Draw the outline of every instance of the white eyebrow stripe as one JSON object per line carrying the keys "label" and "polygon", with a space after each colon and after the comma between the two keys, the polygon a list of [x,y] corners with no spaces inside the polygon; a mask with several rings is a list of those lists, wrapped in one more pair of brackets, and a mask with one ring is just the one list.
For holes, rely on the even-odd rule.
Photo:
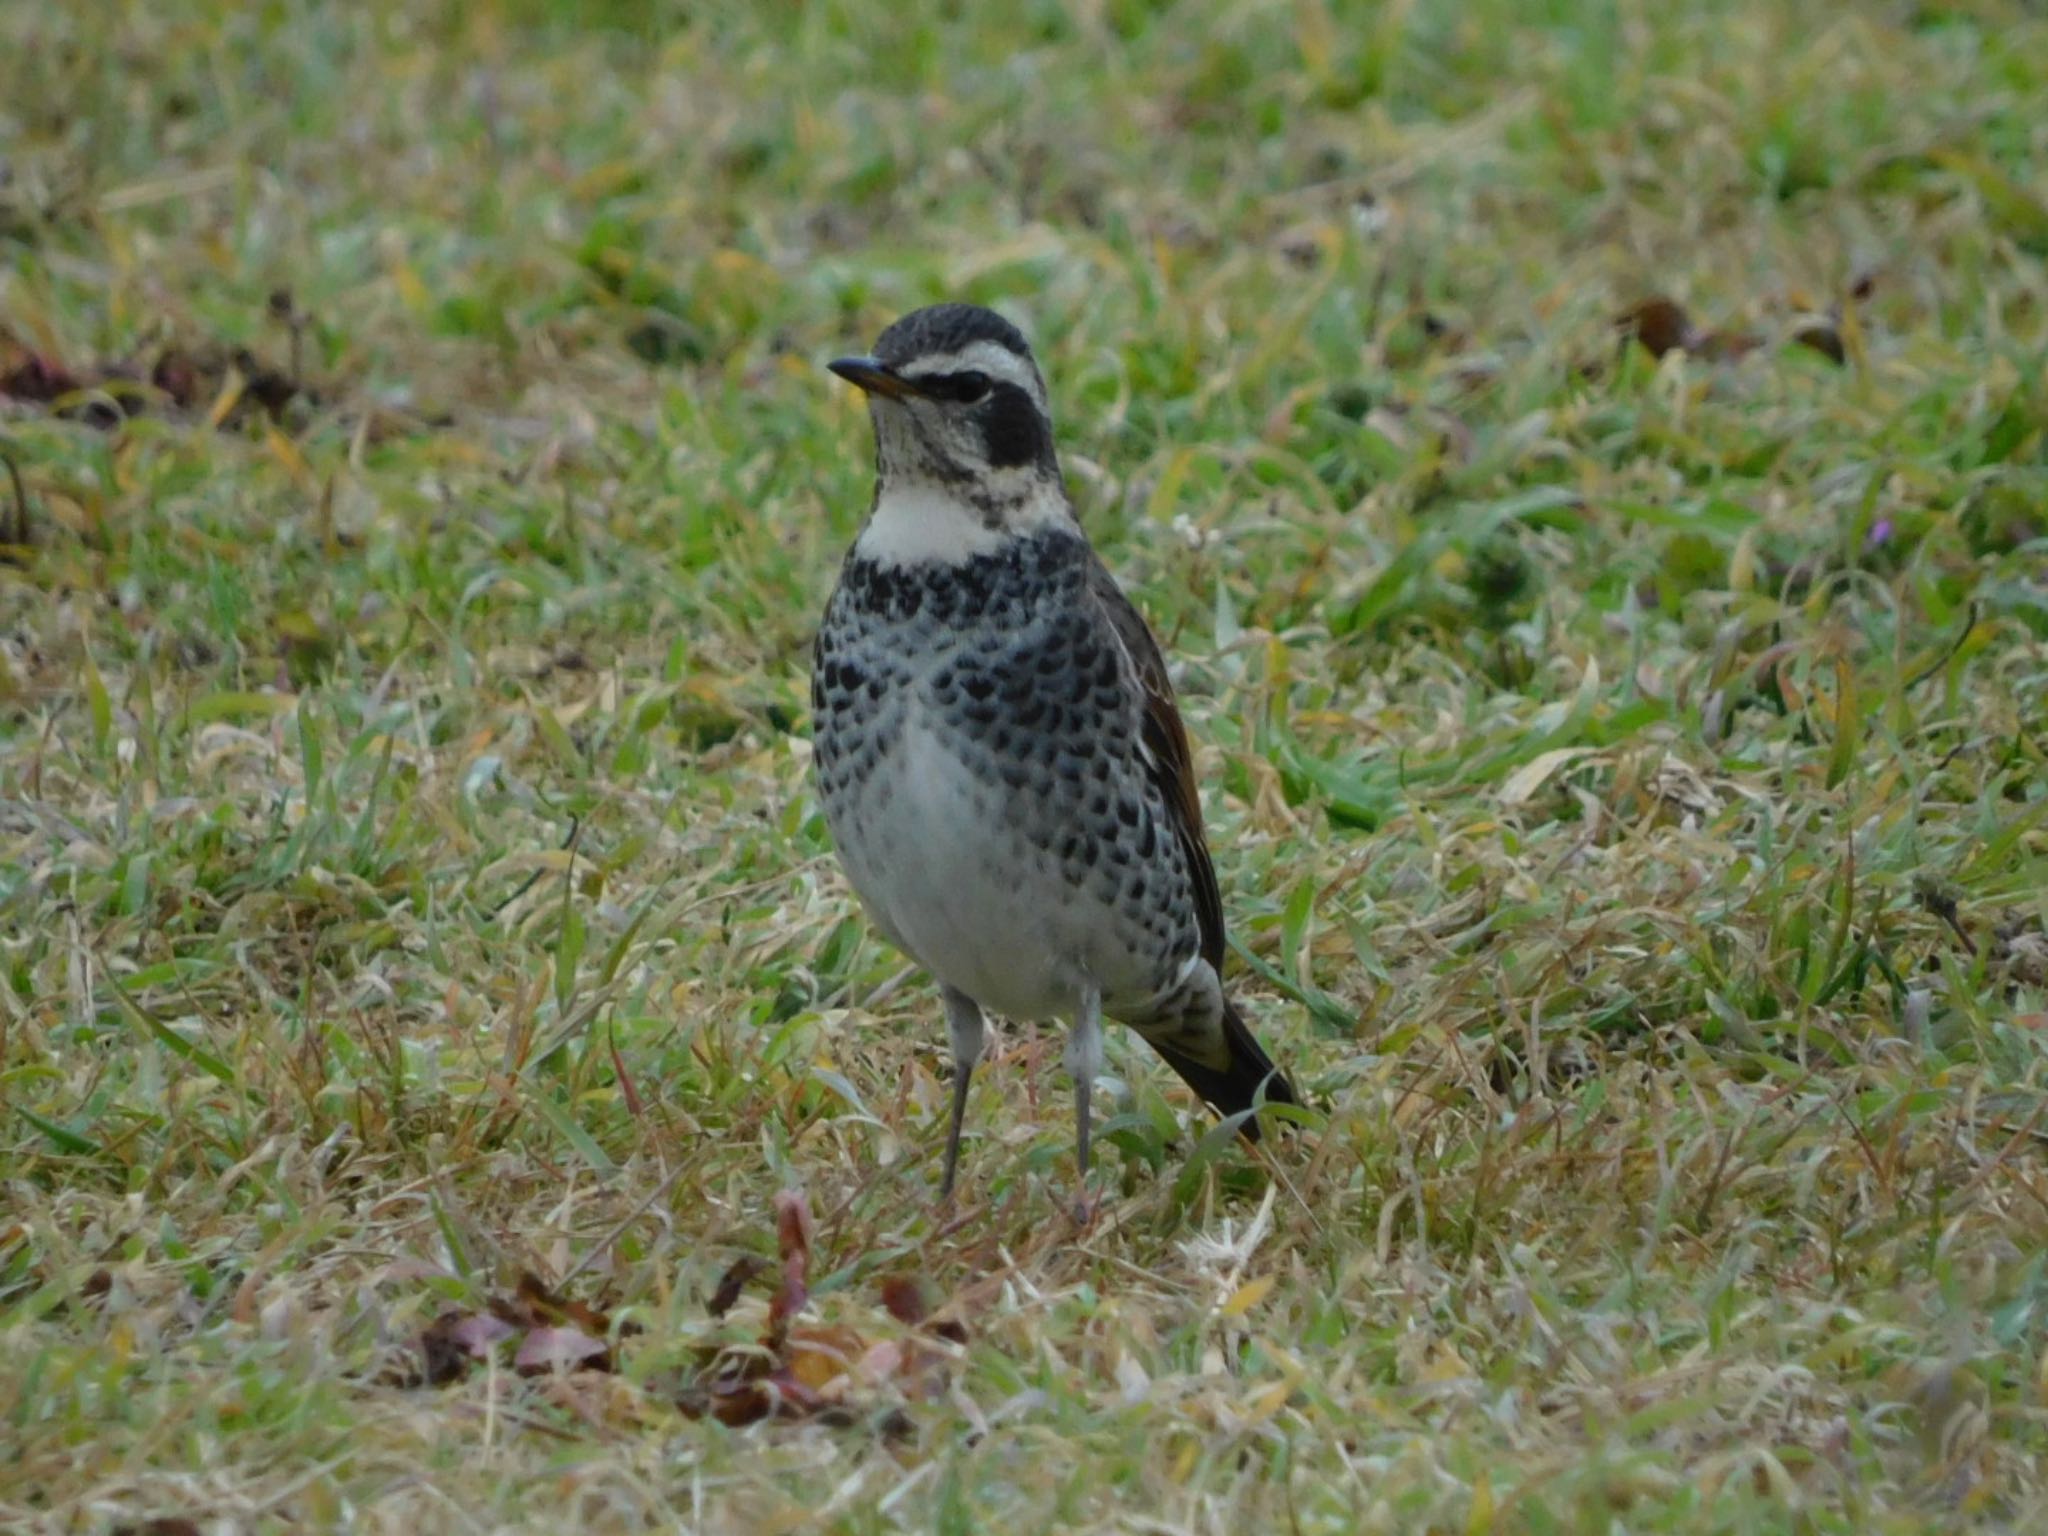
{"label": "white eyebrow stripe", "polygon": [[921,356],[906,364],[900,371],[905,378],[912,379],[968,371],[977,371],[1025,389],[1042,407],[1047,403],[1043,384],[1033,363],[995,341],[979,340],[955,352]]}

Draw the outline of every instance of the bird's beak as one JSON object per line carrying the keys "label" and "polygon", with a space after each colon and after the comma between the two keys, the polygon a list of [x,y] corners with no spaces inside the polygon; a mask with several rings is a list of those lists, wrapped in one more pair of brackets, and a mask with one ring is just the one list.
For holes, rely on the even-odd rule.
{"label": "bird's beak", "polygon": [[833,360],[828,366],[831,371],[866,392],[892,399],[912,397],[920,393],[913,385],[873,356],[850,356]]}

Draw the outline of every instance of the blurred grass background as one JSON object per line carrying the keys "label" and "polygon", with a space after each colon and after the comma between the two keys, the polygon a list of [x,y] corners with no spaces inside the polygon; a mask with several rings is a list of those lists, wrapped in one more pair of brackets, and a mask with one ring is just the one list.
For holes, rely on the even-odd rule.
{"label": "blurred grass background", "polygon": [[[0,1049],[0,1521],[66,1532],[185,1517],[208,1529],[785,1529],[1646,1531],[2020,1529],[2043,1515],[2048,579],[2048,21],[2037,4],[1236,1],[1013,6],[108,3],[0,11]],[[1080,516],[1176,654],[1250,1012],[1320,1108],[1278,1199],[1137,1048],[1116,1050],[1115,1185],[1103,1223],[1078,1240],[1055,1219],[1071,1160],[1057,1034],[1012,1030],[976,1091],[963,1223],[930,1218],[946,1076],[936,996],[862,925],[832,862],[806,774],[808,636],[869,495],[861,408],[816,367],[919,302],[997,303],[1040,350]],[[852,1423],[720,1428],[673,1407],[702,1350],[759,1332],[704,1305],[734,1259],[776,1251],[773,1194],[788,1185],[816,1211],[811,1313],[867,1343],[907,1337],[875,1286],[913,1273],[968,1326],[939,1394],[909,1377],[837,1378]],[[394,1383],[427,1320],[502,1293],[521,1268],[564,1279],[640,1325],[610,1376]]]}

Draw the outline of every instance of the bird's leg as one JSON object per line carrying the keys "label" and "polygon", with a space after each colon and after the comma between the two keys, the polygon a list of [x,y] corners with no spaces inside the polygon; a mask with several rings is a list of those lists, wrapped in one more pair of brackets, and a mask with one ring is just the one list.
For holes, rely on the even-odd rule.
{"label": "bird's leg", "polygon": [[1103,1048],[1100,994],[1091,988],[1082,992],[1064,1051],[1064,1062],[1073,1080],[1076,1108],[1078,1187],[1073,1213],[1078,1224],[1086,1225],[1093,1213],[1088,1191],[1090,1165],[1092,1092],[1103,1065]]}
{"label": "bird's leg", "polygon": [[964,1119],[972,1073],[982,1056],[986,1038],[985,1020],[980,1006],[964,993],[952,988],[945,988],[944,996],[954,1061],[952,1108],[940,1194],[941,1202],[950,1198],[954,1183]]}

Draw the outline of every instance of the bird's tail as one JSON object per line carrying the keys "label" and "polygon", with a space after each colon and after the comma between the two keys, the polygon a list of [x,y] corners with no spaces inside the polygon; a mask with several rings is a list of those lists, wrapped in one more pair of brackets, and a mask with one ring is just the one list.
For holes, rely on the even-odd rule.
{"label": "bird's tail", "polygon": [[[1224,1067],[1213,1067],[1152,1042],[1156,1051],[1213,1108],[1225,1117],[1253,1108],[1263,1087],[1264,1104],[1297,1104],[1299,1100],[1287,1078],[1279,1072],[1228,997],[1224,1000],[1222,1029],[1229,1057]],[[1258,1142],[1262,1133],[1258,1117],[1251,1116],[1242,1123],[1241,1134],[1249,1141]]]}

